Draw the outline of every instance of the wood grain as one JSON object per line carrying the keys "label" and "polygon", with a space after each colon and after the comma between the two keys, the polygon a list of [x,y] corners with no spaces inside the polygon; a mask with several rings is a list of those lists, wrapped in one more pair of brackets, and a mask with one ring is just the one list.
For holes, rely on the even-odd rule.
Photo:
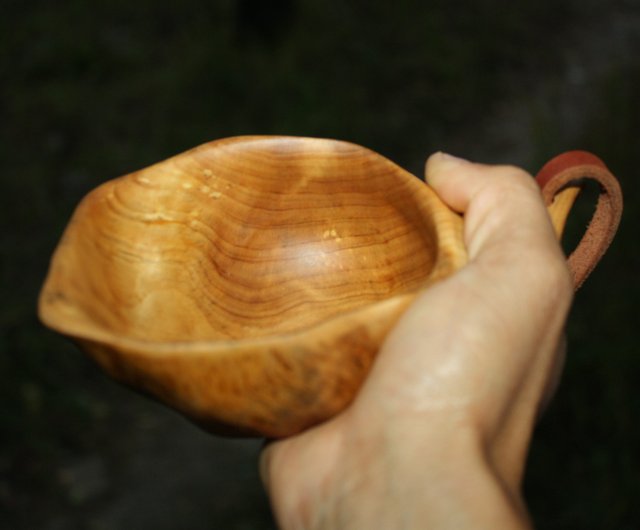
{"label": "wood grain", "polygon": [[[113,377],[170,405],[207,429],[220,434],[282,437],[297,433],[337,414],[353,400],[388,332],[417,294],[466,264],[462,218],[447,208],[429,187],[387,159],[358,145],[332,140],[285,137],[239,137],[208,143],[145,169],[108,182],[93,191],[78,206],[56,250],[39,301],[39,316],[47,326],[72,338]],[[552,159],[537,176],[558,238],[584,178],[594,178],[602,187],[595,218],[569,263],[581,284],[605,251],[618,226],[622,205],[620,186],[600,160],[585,152],[569,152]]]}
{"label": "wood grain", "polygon": [[47,325],[73,338],[113,376],[162,400],[214,432],[276,436],[290,435],[336,414],[351,401],[366,374],[385,335],[417,292],[465,264],[461,217],[447,209],[429,187],[387,159],[365,148],[334,140],[280,137],[239,137],[212,142],[142,170],[108,182],[90,193],[78,207],[55,253],[40,299],[40,316]]}

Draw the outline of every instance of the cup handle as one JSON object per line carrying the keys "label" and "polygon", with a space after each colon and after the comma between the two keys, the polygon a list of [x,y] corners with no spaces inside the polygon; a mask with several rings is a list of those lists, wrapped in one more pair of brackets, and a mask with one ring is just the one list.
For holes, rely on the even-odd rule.
{"label": "cup handle", "polygon": [[567,260],[576,290],[582,285],[607,250],[614,237],[620,222],[623,206],[622,192],[617,180],[598,157],[586,151],[570,151],[557,156],[544,165],[537,175],[536,180],[541,189],[550,216],[558,237],[561,238],[568,215],[585,181],[591,179],[599,183],[600,191],[594,214],[582,238]]}

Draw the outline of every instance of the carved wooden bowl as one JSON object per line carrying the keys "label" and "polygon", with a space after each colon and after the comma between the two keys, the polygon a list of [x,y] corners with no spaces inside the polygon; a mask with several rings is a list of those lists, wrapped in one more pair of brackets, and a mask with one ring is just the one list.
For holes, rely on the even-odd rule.
{"label": "carved wooden bowl", "polygon": [[242,137],[211,142],[145,169],[108,182],[91,192],[78,206],[55,253],[40,299],[40,316],[46,325],[72,338],[113,377],[160,399],[211,431],[224,434],[278,437],[292,434],[331,417],[348,405],[365,377],[386,334],[419,291],[463,266],[466,260],[461,217],[449,210],[428,186],[387,159],[363,147],[339,141],[288,137]]}

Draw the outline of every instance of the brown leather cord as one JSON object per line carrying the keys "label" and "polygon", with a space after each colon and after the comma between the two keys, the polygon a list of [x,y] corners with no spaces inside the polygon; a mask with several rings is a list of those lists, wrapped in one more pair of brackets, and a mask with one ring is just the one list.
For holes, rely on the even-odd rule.
{"label": "brown leather cord", "polygon": [[584,151],[570,151],[553,158],[542,168],[536,177],[546,204],[550,205],[558,193],[570,187],[581,187],[586,179],[596,180],[601,188],[595,211],[583,237],[567,260],[572,274],[576,291],[581,286],[605,253],[613,239],[619,225],[623,208],[622,194],[619,183],[599,158],[592,154]]}

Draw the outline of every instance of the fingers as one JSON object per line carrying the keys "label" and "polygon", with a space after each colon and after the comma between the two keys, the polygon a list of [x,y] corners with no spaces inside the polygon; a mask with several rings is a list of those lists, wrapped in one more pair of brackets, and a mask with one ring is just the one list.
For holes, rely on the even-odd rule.
{"label": "fingers", "polygon": [[510,166],[490,166],[473,163],[437,152],[428,159],[426,167],[426,180],[450,207],[465,214],[465,231],[466,243],[471,259],[477,257],[481,250],[496,245],[503,250],[513,250],[516,255],[521,255],[523,248],[532,247],[535,254],[541,250],[557,259],[561,257],[549,217],[544,206],[539,188],[532,177],[521,169]]}
{"label": "fingers", "polygon": [[558,344],[553,366],[552,364],[546,383],[538,413],[538,418],[542,416],[546,411],[558,390],[566,359],[567,349],[567,338],[565,334],[563,334]]}
{"label": "fingers", "polygon": [[485,285],[489,288],[503,286],[501,290],[512,289],[521,294],[531,293],[537,299],[540,292],[535,289],[546,288],[553,293],[560,292],[563,297],[570,298],[572,287],[565,259],[557,240],[537,185],[531,176],[519,168],[508,166],[490,166],[473,163],[437,152],[428,159],[426,167],[426,180],[450,207],[464,214],[465,222],[465,242],[471,262],[476,264],[479,271],[487,275]]}
{"label": "fingers", "polygon": [[436,154],[427,162],[427,181],[447,204],[464,215],[465,241],[470,259],[469,264],[452,276],[426,290],[403,316],[388,337],[367,382],[374,390],[379,381],[385,387],[385,403],[396,409],[436,412],[457,410],[483,417],[488,431],[495,430],[526,391],[527,410],[533,415],[543,394],[571,299],[572,289],[569,273],[539,191],[533,179],[523,170],[507,166],[487,166]]}
{"label": "fingers", "polygon": [[274,448],[273,446],[274,442],[270,440],[265,440],[259,458],[259,473],[263,486],[268,495],[270,488],[270,473],[272,466],[272,460]]}
{"label": "fingers", "polygon": [[502,183],[514,184],[535,194],[540,195],[537,186],[530,175],[523,170],[514,166],[494,166],[475,163],[441,152],[437,152],[430,156],[426,163],[425,174],[427,181],[451,207],[460,212],[465,212],[470,204],[477,195],[487,188]]}
{"label": "fingers", "polygon": [[426,162],[425,173],[426,182],[434,188],[450,207],[459,212],[464,212],[472,198],[483,185],[483,181],[469,177],[481,175],[483,169],[481,165],[472,163],[445,153],[437,152],[430,156]]}
{"label": "fingers", "polygon": [[485,312],[492,306],[501,316],[505,330],[511,328],[525,340],[543,339],[548,335],[557,338],[558,331],[563,325],[573,293],[573,288],[567,264],[557,239],[539,189],[534,179],[523,170],[510,166],[491,166],[473,163],[437,152],[427,160],[426,173],[427,181],[447,204],[464,214],[465,240],[471,264],[465,272],[466,283],[485,304]]}

